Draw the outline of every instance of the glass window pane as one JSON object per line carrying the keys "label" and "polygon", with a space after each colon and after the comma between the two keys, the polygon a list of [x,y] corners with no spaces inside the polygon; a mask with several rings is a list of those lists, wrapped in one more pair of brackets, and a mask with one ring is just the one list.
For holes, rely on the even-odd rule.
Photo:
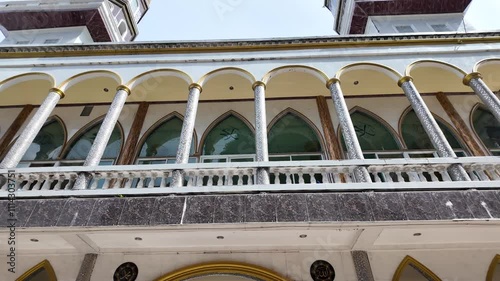
{"label": "glass window pane", "polygon": [[496,150],[500,148],[500,124],[493,115],[488,111],[482,108],[478,108],[474,111],[472,119],[474,128],[476,132],[487,148],[492,150]]}
{"label": "glass window pane", "polygon": [[[408,149],[429,149],[433,150],[434,148],[431,142],[419,120],[414,111],[412,110],[405,116],[402,125],[402,135]],[[449,129],[444,125],[436,119],[438,124],[452,148],[457,149],[463,149],[460,143]]]}
{"label": "glass window pane", "polygon": [[[183,122],[180,118],[174,117],[166,121],[154,129],[149,135],[142,146],[139,157],[175,157],[178,149],[179,143]],[[191,150],[190,154],[194,154],[194,137],[191,146]]]}
{"label": "glass window pane", "polygon": [[[89,129],[75,141],[71,144],[67,153],[64,158],[70,160],[81,160],[86,158],[95,139],[102,123],[98,123]],[[120,151],[122,140],[121,132],[120,127],[116,125],[112,133],[102,158],[115,159],[118,157]]]}
{"label": "glass window pane", "polygon": [[[395,150],[399,150],[399,146],[396,141],[392,133],[381,123],[375,119],[364,113],[357,111],[350,115],[360,144],[363,151],[372,151]],[[346,149],[345,143],[342,136],[342,144],[345,151]]]}
{"label": "glass window pane", "polygon": [[321,152],[321,146],[318,137],[313,129],[301,118],[291,113],[288,113],[276,122],[271,129],[269,133],[269,153],[292,153],[315,152]]}
{"label": "glass window pane", "polygon": [[22,159],[22,161],[45,160],[52,160],[57,158],[64,143],[64,139],[65,135],[63,127],[59,120],[54,118],[50,120],[45,124],[37,135]]}
{"label": "glass window pane", "polygon": [[255,141],[253,132],[250,129],[242,120],[232,115],[230,115],[215,126],[206,137],[204,142],[202,151],[203,155],[213,155],[246,154],[255,154]]}

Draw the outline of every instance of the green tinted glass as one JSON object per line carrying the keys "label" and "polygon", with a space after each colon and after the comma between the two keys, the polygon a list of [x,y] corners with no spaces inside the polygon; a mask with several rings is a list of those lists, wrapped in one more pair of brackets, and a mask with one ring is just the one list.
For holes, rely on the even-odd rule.
{"label": "green tinted glass", "polygon": [[[414,111],[408,112],[404,119],[402,123],[402,135],[408,149],[434,149],[434,148],[431,142],[419,120]],[[457,149],[462,149],[462,146],[450,130],[444,125],[436,119],[438,124],[452,148]]]}
{"label": "green tinted glass", "polygon": [[23,161],[44,160],[52,160],[57,158],[64,143],[64,130],[62,125],[59,120],[54,118],[45,123],[45,124],[37,135],[22,159]]}
{"label": "green tinted glass", "polygon": [[269,153],[292,153],[315,152],[321,152],[321,145],[316,134],[310,126],[301,118],[291,113],[288,113],[277,121],[270,130],[268,144]]}
{"label": "green tinted glass", "polygon": [[206,137],[204,143],[202,151],[203,155],[217,155],[240,154],[255,154],[255,141],[253,132],[250,129],[242,120],[232,115],[230,115],[215,126]]}
{"label": "green tinted glass", "polygon": [[[360,144],[363,151],[372,151],[395,150],[399,150],[399,146],[390,131],[381,123],[375,119],[364,113],[360,112],[354,112],[351,116],[352,121]],[[342,136],[342,144],[345,151],[346,149],[345,143]]]}
{"label": "green tinted glass", "polygon": [[[172,157],[176,156],[177,151],[179,144],[180,136],[182,128],[183,122],[180,118],[174,117],[164,122],[153,130],[149,135],[143,145],[141,149],[139,157]],[[192,141],[191,146],[191,150],[190,154],[194,154],[194,144]]]}
{"label": "green tinted glass", "polygon": [[[63,159],[72,160],[79,160],[86,159],[87,156],[100,128],[102,122],[100,122],[90,128],[76,140],[71,144],[66,155]],[[122,140],[120,127],[116,125],[112,133],[103,155],[102,158],[105,159],[116,159],[118,156],[120,151]]]}
{"label": "green tinted glass", "polygon": [[490,149],[500,149],[500,123],[496,119],[493,114],[486,110],[482,108],[477,108],[474,112],[472,118],[474,128],[476,132],[485,145]]}

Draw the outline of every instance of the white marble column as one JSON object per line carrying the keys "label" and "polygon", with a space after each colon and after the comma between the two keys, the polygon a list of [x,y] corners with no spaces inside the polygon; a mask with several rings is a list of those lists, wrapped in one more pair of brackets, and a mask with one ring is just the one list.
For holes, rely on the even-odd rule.
{"label": "white marble column", "polygon": [[[430,139],[439,156],[442,157],[449,157],[456,158],[457,156],[448,142],[444,134],[420,95],[413,83],[413,79],[409,76],[403,76],[398,82],[398,86],[402,88],[412,107],[416,115],[420,121],[426,133]],[[456,181],[470,181],[470,179],[463,167],[459,164],[453,164],[448,170],[452,179]]]}
{"label": "white marble column", "polygon": [[[256,162],[268,162],[269,160],[268,150],[267,127],[266,115],[265,94],[266,84],[260,81],[256,81],[252,86],[254,93],[255,116],[256,120],[255,122],[256,130],[255,136],[256,152]],[[265,168],[258,168],[256,176],[256,184],[270,184],[269,171]]]}
{"label": "white marble column", "polygon": [[[109,140],[114,129],[127,98],[131,92],[128,87],[122,85],[117,87],[117,91],[108,111],[103,121],[96,137],[91,147],[83,166],[98,166],[104,153]],[[80,174],[75,183],[72,189],[85,189],[90,181],[90,175]]]}
{"label": "white marble column", "polygon": [[463,80],[463,84],[470,86],[479,97],[485,105],[491,112],[500,123],[500,101],[498,97],[492,92],[484,82],[480,73],[476,72],[471,73],[466,75]]}
{"label": "white marble column", "polygon": [[64,98],[64,93],[60,90],[56,88],[52,88],[47,96],[34,115],[21,133],[14,144],[8,152],[0,164],[1,169],[15,168],[18,164],[39,132],[46,121],[61,98]]}
{"label": "white marble column", "polygon": [[[339,120],[347,150],[348,158],[351,159],[364,159],[363,153],[360,146],[350,115],[349,111],[346,104],[340,85],[340,81],[336,78],[332,78],[327,82],[326,86],[330,91],[334,105],[336,109],[337,116]],[[366,168],[367,167],[359,167],[355,169],[354,174],[357,182],[371,182],[371,178]]]}
{"label": "white marble column", "polygon": [[[202,87],[198,84],[194,83],[189,86],[189,92],[184,119],[177,152],[176,159],[176,164],[187,164],[189,160],[191,146],[193,137],[198,105],[200,95],[202,91]],[[172,187],[183,187],[183,178],[181,170],[177,170],[173,172]]]}

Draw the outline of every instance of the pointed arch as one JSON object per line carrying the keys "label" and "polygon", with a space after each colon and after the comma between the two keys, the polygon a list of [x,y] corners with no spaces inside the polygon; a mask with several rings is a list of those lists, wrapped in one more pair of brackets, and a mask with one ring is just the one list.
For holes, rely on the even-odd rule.
{"label": "pointed arch", "polygon": [[[376,114],[364,108],[357,106],[350,109],[350,115],[360,144],[363,151],[373,151],[396,150],[404,149],[404,144],[397,133],[392,127],[392,126]],[[343,147],[344,152],[346,149],[343,138],[342,131],[339,124],[337,131],[339,141]]]}
{"label": "pointed arch", "polygon": [[477,103],[472,109],[470,114],[469,121],[473,131],[477,138],[481,140],[483,146],[493,154],[496,155],[500,155],[500,123],[486,107],[483,104]]}
{"label": "pointed arch", "polygon": [[[143,157],[175,157],[177,152],[178,144],[178,139],[180,135],[182,128],[184,118],[181,114],[175,111],[163,117],[153,124],[143,135],[139,141],[136,152],[135,151],[136,158]],[[149,140],[156,134],[162,131],[160,137],[164,138],[165,134],[169,134],[173,137],[172,133],[163,132],[167,129],[173,128],[169,126],[164,127],[172,121],[181,121],[175,123],[173,127],[178,128],[178,133],[177,140],[174,140],[175,144],[172,146],[175,147],[175,151],[172,151],[172,149],[166,147],[163,149],[164,153],[157,154],[148,156],[146,151],[148,149],[144,147]],[[196,154],[197,142],[197,134],[195,130],[193,133],[193,138],[191,148],[191,155]],[[163,147],[167,142],[162,143],[159,147]]]}
{"label": "pointed arch", "polygon": [[[91,121],[74,134],[68,142],[61,155],[61,159],[70,160],[85,160],[92,144],[93,138],[95,138],[106,115],[103,115]],[[120,156],[123,145],[124,135],[122,126],[118,120],[114,128],[102,158],[107,158],[116,160]],[[80,144],[80,147],[75,147]],[[83,139],[85,137],[88,139]]]}
{"label": "pointed arch", "polygon": [[[213,121],[205,131],[200,141],[199,152],[202,155],[212,155],[235,154],[255,154],[255,136],[254,138],[255,131],[253,126],[248,120],[238,113],[232,110],[230,110],[223,114]],[[226,146],[231,145],[231,149],[228,148],[226,151],[220,151],[216,152],[216,149],[221,150],[225,150],[225,148],[219,147],[223,145]],[[221,126],[226,120],[228,128],[222,128]],[[211,134],[217,134],[213,136],[213,138]],[[214,147],[218,144],[218,148]],[[228,153],[230,152],[237,152],[235,153]],[[207,146],[205,151],[206,144]]]}
{"label": "pointed arch", "polygon": [[62,119],[58,115],[54,115],[49,117],[34,139],[21,161],[37,161],[56,160],[60,155],[66,144],[67,138],[67,132],[66,127]]}
{"label": "pointed arch", "polygon": [[497,254],[492,260],[487,273],[486,281],[499,281],[500,279],[500,254]]}
{"label": "pointed arch", "polygon": [[43,260],[43,261],[33,267],[24,273],[19,277],[15,280],[18,281],[38,280],[49,281],[57,281],[57,277],[56,276],[53,268],[48,260]]}
{"label": "pointed arch", "polygon": [[[416,149],[424,149],[435,150],[428,136],[411,106],[408,106],[403,112],[399,120],[399,130],[402,139],[407,148],[411,150]],[[455,129],[446,121],[437,115],[431,112],[432,115],[436,121],[453,149],[461,149],[470,153],[467,147],[458,135]],[[414,141],[418,139],[418,143]]]}
{"label": "pointed arch", "polygon": [[[408,281],[405,279],[401,279],[410,274],[413,276],[417,275],[422,277],[421,281],[441,281],[441,279],[427,267],[412,257],[407,255],[402,261],[396,270],[393,277],[392,281]],[[414,279],[407,279],[410,280],[416,280]],[[407,271],[408,269],[413,271]]]}
{"label": "pointed arch", "polygon": [[273,281],[288,281],[287,279],[272,271],[265,268],[249,264],[229,262],[221,262],[217,263],[212,263],[200,264],[183,268],[167,274],[159,278],[155,279],[155,281],[169,281],[197,279],[201,277],[219,275],[231,277],[239,277],[243,280],[247,279],[250,280]]}
{"label": "pointed arch", "polygon": [[[322,153],[325,147],[322,135],[319,130],[311,120],[301,113],[296,110],[289,107],[284,110],[274,117],[268,125],[268,149],[270,154],[277,153]],[[280,142],[280,138],[286,137],[287,142]],[[294,142],[289,142],[291,135],[294,135]],[[287,126],[285,134],[282,133],[285,125]],[[279,130],[282,132],[274,132],[274,130]],[[289,124],[292,124],[292,128],[290,128]],[[298,136],[302,140],[297,140]]]}

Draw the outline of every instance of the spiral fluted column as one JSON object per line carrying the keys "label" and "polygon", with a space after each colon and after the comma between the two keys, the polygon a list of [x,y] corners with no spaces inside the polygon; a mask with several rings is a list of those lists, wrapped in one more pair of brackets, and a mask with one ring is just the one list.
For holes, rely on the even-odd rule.
{"label": "spiral fluted column", "polygon": [[[363,153],[352,122],[349,111],[346,104],[340,85],[340,81],[336,78],[332,78],[327,82],[326,86],[330,91],[334,105],[336,109],[337,116],[339,120],[347,150],[347,152],[349,159],[364,159]],[[355,177],[357,182],[371,182],[371,178],[366,168],[367,167],[357,167],[354,172]]]}
{"label": "spiral fluted column", "polygon": [[476,94],[495,117],[500,123],[500,101],[498,97],[492,92],[484,82],[480,73],[476,72],[472,72],[464,77],[463,82],[467,86],[471,87]]}
{"label": "spiral fluted column", "polygon": [[[117,91],[106,115],[102,123],[95,139],[91,147],[88,155],[83,165],[84,166],[98,166],[105,151],[107,145],[123,108],[127,98],[132,93],[128,87],[122,85],[117,87]],[[80,174],[77,179],[72,189],[85,189],[90,181],[90,176],[85,174]]]}
{"label": "spiral fluted column", "polygon": [[[412,107],[416,115],[420,121],[426,133],[430,139],[439,156],[442,157],[449,157],[456,158],[456,155],[441,129],[419,93],[413,83],[413,79],[409,76],[403,76],[398,82],[398,86],[402,88]],[[453,181],[470,181],[470,179],[463,167],[459,164],[454,164],[449,167],[448,171]]]}
{"label": "spiral fluted column", "polygon": [[[176,164],[187,164],[189,160],[190,152],[194,130],[195,123],[200,94],[202,91],[202,87],[198,84],[194,83],[189,86],[189,92],[183,124],[178,148],[176,158]],[[172,186],[177,187],[181,187],[183,184],[183,179],[181,171],[177,170],[173,172]]]}
{"label": "spiral fluted column", "polygon": [[59,101],[61,99],[65,96],[62,90],[56,88],[52,88],[47,96],[34,115],[25,127],[16,141],[4,158],[0,164],[0,168],[6,169],[7,168],[15,168],[22,158],[48,118]]}

